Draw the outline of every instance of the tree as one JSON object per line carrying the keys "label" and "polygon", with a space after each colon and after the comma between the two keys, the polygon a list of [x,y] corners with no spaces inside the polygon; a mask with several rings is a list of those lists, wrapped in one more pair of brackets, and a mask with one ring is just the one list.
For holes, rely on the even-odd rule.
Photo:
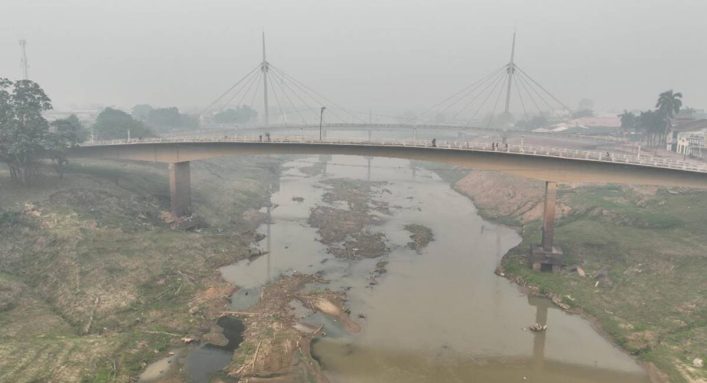
{"label": "tree", "polygon": [[12,179],[27,185],[36,171],[36,162],[46,150],[46,146],[49,135],[49,125],[42,115],[42,112],[52,109],[51,101],[39,85],[29,80],[21,80],[13,83],[6,79],[0,79],[0,159],[8,165]]}
{"label": "tree", "polygon": [[149,114],[153,109],[153,107],[147,104],[140,104],[136,105],[132,108],[131,113],[132,117],[136,119],[137,120],[142,121],[144,122],[147,118]]}
{"label": "tree", "polygon": [[63,178],[64,168],[68,161],[66,155],[66,151],[71,148],[75,147],[86,140],[88,133],[74,114],[64,119],[59,119],[50,123],[50,133],[46,139],[45,148],[47,152],[47,156],[53,160],[55,169],[60,178]]}
{"label": "tree", "polygon": [[678,92],[673,92],[673,90],[668,90],[659,95],[656,105],[657,111],[663,120],[664,121],[661,142],[665,142],[667,134],[671,126],[671,119],[679,112],[682,105],[682,93]]}
{"label": "tree", "polygon": [[128,114],[120,110],[107,107],[98,116],[93,126],[94,133],[98,139],[123,139],[129,136],[134,138],[145,137],[153,137],[154,135],[150,130],[145,127],[143,123],[134,119]]}
{"label": "tree", "polygon": [[76,146],[85,139],[86,134],[77,117],[73,115],[65,119],[53,121],[50,125],[41,113],[52,108],[50,100],[39,85],[29,80],[24,80],[13,82],[0,77],[0,160],[8,165],[12,179],[27,185],[35,174],[38,167],[39,160],[48,158],[54,161],[57,172],[63,176],[63,166],[67,163],[66,154],[67,149]]}
{"label": "tree", "polygon": [[164,132],[176,130],[192,130],[198,128],[198,120],[191,116],[180,113],[176,107],[169,108],[162,108],[152,109],[148,114],[145,120],[145,124],[157,131],[164,131]]}
{"label": "tree", "polygon": [[635,130],[637,122],[637,116],[633,113],[625,110],[622,114],[618,115],[620,119],[621,125],[622,130],[626,133],[632,132]]}
{"label": "tree", "polygon": [[682,105],[682,93],[678,92],[673,92],[673,90],[669,90],[660,94],[656,104],[656,108],[660,114],[667,118],[672,118],[679,112]]}
{"label": "tree", "polygon": [[645,140],[648,145],[652,145],[654,146],[659,144],[661,140],[661,136],[665,137],[663,133],[665,127],[664,120],[661,114],[657,111],[648,110],[648,111],[641,112],[637,119],[637,128],[642,133]]}
{"label": "tree", "polygon": [[246,105],[242,105],[235,108],[230,108],[225,110],[218,113],[214,117],[214,122],[219,123],[246,123],[257,118],[257,111]]}

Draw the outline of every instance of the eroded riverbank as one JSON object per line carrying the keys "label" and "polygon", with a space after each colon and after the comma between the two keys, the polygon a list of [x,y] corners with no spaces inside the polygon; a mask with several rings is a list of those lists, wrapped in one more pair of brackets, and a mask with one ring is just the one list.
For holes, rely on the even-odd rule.
{"label": "eroded riverbank", "polygon": [[538,207],[542,185],[536,182],[485,172],[471,172],[446,169],[448,181],[460,192],[470,197],[485,216],[492,220],[500,220],[519,228],[524,241],[504,257],[501,272],[520,285],[528,286],[530,294],[547,296],[567,310],[587,317],[612,342],[634,355],[645,364],[653,382],[704,382],[705,369],[696,367],[705,357],[704,351],[707,347],[704,318],[705,298],[704,274],[707,270],[705,259],[707,240],[704,224],[704,192],[685,190],[664,190],[646,187],[584,186],[563,186],[559,193],[560,219],[556,232],[556,241],[567,255],[568,267],[560,274],[534,273],[529,270],[525,260],[526,250],[530,244],[539,242],[540,224]]}

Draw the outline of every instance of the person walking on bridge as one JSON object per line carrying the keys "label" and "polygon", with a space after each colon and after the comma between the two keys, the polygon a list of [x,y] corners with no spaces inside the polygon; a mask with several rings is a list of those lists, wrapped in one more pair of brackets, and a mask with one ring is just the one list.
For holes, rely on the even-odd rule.
{"label": "person walking on bridge", "polygon": [[432,147],[436,147],[436,138],[433,138],[432,141]]}

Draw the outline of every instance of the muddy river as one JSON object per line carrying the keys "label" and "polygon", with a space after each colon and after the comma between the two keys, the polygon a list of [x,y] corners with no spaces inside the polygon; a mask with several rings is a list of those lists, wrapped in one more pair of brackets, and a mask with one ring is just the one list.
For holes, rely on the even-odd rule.
{"label": "muddy river", "polygon": [[[243,288],[233,297],[233,309],[243,309],[257,301],[259,287],[283,273],[319,273],[330,282],[326,287],[346,291],[352,318],[362,325],[362,332],[348,335],[336,322],[321,315],[303,312],[302,316],[314,326],[325,325],[327,336],[316,339],[312,350],[327,376],[333,382],[588,382],[618,383],[648,382],[647,375],[637,363],[598,334],[586,320],[563,312],[544,299],[529,298],[510,282],[492,273],[504,253],[519,243],[520,238],[512,229],[482,220],[470,200],[454,191],[432,171],[415,167],[407,160],[336,156],[316,156],[289,161],[282,175],[279,188],[272,196],[272,206],[262,211],[270,216],[270,222],[258,228],[266,237],[259,245],[268,255],[222,268],[223,278]],[[373,211],[380,220],[374,230],[384,233],[389,254],[376,258],[348,259],[331,255],[308,220],[312,208],[324,205],[325,181],[343,178],[373,182],[373,198],[386,204],[387,211]],[[407,224],[419,224],[431,229],[435,239],[417,252],[409,247],[410,233],[404,229]],[[545,333],[535,333],[526,329],[535,322],[549,326]],[[383,274],[374,272],[382,260],[387,261]]]}

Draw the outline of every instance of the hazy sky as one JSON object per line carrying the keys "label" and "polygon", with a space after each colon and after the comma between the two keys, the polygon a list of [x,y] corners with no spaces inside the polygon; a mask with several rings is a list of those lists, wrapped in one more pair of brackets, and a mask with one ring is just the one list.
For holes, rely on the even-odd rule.
{"label": "hazy sky", "polygon": [[384,112],[415,110],[432,104],[507,63],[514,27],[518,30],[517,64],[573,108],[581,98],[593,99],[598,110],[651,107],[660,91],[672,88],[683,92],[686,105],[707,108],[707,0],[427,0],[264,0],[252,1],[178,0],[0,0],[0,77],[20,78],[18,38],[27,38],[31,78],[43,86],[58,109],[95,104],[128,108],[137,103],[196,109],[205,106],[260,61],[260,32],[266,30],[269,61],[338,103],[357,110]]}

